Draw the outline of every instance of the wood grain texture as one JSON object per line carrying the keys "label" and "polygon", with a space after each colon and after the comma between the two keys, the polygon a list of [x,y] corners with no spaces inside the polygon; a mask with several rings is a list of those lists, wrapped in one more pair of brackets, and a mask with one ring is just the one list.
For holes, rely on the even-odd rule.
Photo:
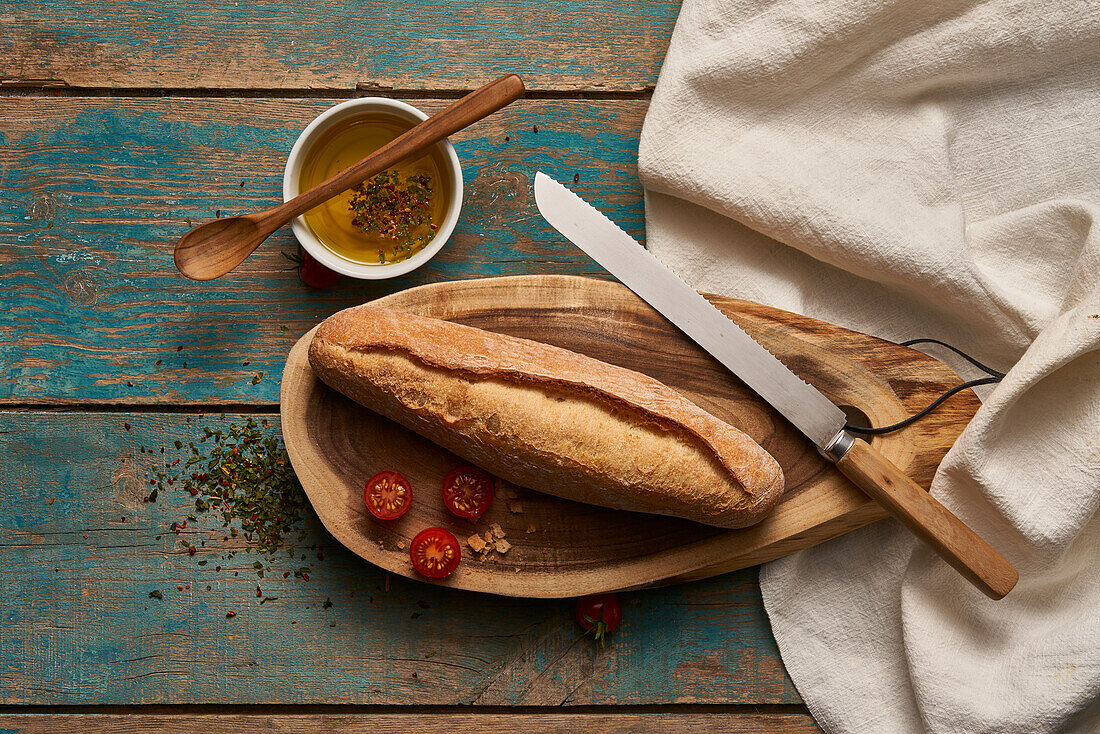
{"label": "wood grain texture", "polygon": [[[452,576],[431,583],[447,587],[527,597],[562,597],[649,586],[686,578],[702,578],[769,560],[824,541],[886,515],[836,471],[794,428],[717,362],[622,285],[604,280],[557,276],[519,276],[430,285],[384,297],[377,305],[545,342],[644,373],[669,385],[709,412],[746,432],[778,460],[784,471],[787,491],[763,523],[733,532],[667,517],[622,512],[575,503],[535,492],[520,491],[521,514],[513,513],[501,496],[476,525],[450,516],[440,503],[417,499],[463,461],[419,436],[349,400],[318,381],[308,363],[309,333],[294,347],[284,373],[281,408],[288,451],[316,510],[334,536],[362,557],[390,571],[415,578],[405,549],[419,529],[445,526],[461,540],[495,522],[504,527],[513,549],[482,564],[464,547],[465,561]],[[960,381],[951,370],[920,352],[790,313],[750,303],[714,297],[717,306],[837,404],[857,407],[876,425],[894,424]],[[938,464],[980,404],[969,392],[907,429],[875,439],[876,448],[927,488]],[[395,522],[376,523],[362,505],[363,480],[387,468],[401,471],[415,487],[411,511]]]}
{"label": "wood grain texture", "polygon": [[[566,181],[580,175],[575,188],[636,235],[644,230],[641,192],[635,175],[636,144],[645,102],[521,100],[452,138],[464,167],[466,201],[455,235],[430,263],[404,277],[375,283],[346,279],[327,292],[312,291],[301,284],[282,254],[297,249],[288,227],[278,231],[231,275],[208,284],[189,282],[174,272],[171,248],[192,222],[269,207],[281,201],[281,178],[286,156],[302,127],[336,100],[86,99],[0,98],[0,284],[2,288],[0,368],[0,403],[196,404],[208,402],[275,405],[283,360],[296,338],[334,311],[412,286],[435,281],[532,272],[602,275],[602,269],[548,227],[535,209],[529,183],[538,168]],[[429,114],[444,107],[449,100],[416,101]]]}
{"label": "wood grain texture", "polygon": [[[196,441],[205,425],[214,428],[242,418],[152,413],[0,412],[0,635],[0,705],[210,703],[295,703],[541,705],[715,703],[799,703],[798,695],[784,671],[761,604],[755,568],[679,587],[623,594],[626,619],[613,644],[600,651],[573,622],[571,602],[507,598],[439,588],[388,574],[346,551],[311,517],[301,549],[317,543],[323,562],[309,552],[310,580],[283,578],[277,567],[258,580],[253,553],[221,558],[242,544],[227,540],[215,518],[202,515],[181,537],[200,546],[198,555],[190,556],[168,528],[194,510],[194,498],[177,485],[162,492],[156,504],[143,503],[142,473],[154,462],[175,460],[174,441]],[[261,604],[254,594],[258,582],[266,596],[280,597]],[[148,598],[154,588],[163,591],[162,601]]]}
{"label": "wood grain texture", "polygon": [[[578,189],[637,235],[644,230],[634,160],[645,101],[657,74],[679,3],[669,0],[581,3],[363,3],[346,0],[106,2],[102,0],[32,0],[5,5],[0,24],[0,89],[99,95],[125,90],[177,96],[166,98],[0,98],[0,332],[0,401],[9,404],[275,404],[284,355],[300,334],[330,312],[417,284],[490,275],[543,272],[601,275],[602,271],[544,227],[526,191],[536,167],[567,180],[580,173]],[[281,598],[258,607],[249,555],[213,571],[182,554],[166,529],[186,513],[190,499],[165,493],[156,505],[142,504],[138,446],[158,447],[195,437],[198,424],[177,413],[0,413],[0,703],[13,705],[166,703],[595,704],[798,702],[763,616],[754,569],[679,588],[624,595],[629,616],[614,647],[598,653],[577,638],[567,605],[446,592],[391,578],[344,552],[313,521],[308,541],[323,544],[325,557],[308,583],[271,580]],[[413,100],[430,113],[465,91],[509,71],[522,73],[535,91],[609,93],[621,99],[527,101],[454,139],[466,169],[467,206],[456,237],[430,266],[394,283],[368,285],[346,281],[324,294],[302,287],[279,253],[296,247],[287,229],[276,233],[231,279],[198,289],[171,273],[171,245],[193,222],[278,204],[283,161],[300,128],[337,99],[187,99],[186,89],[209,94],[339,96],[391,89],[407,98],[442,89],[448,100]],[[212,706],[210,716],[79,716],[0,715],[0,731],[280,731],[402,731],[439,722],[390,716],[223,716]],[[737,713],[628,721],[633,730],[809,731],[808,716],[770,717]],[[558,710],[534,716],[447,717],[448,728],[550,731],[582,722],[592,731],[616,728],[600,715],[568,719]],[[217,548],[215,529],[191,530]],[[147,598],[152,587],[166,590],[161,602]]]}
{"label": "wood grain texture", "polygon": [[819,734],[821,730],[807,714],[709,713],[554,713],[481,714],[473,713],[425,714],[382,713],[310,715],[142,714],[125,715],[97,714],[35,715],[0,715],[0,731],[24,734],[94,734],[98,732],[112,732],[118,734],[157,732],[164,734],[245,734],[252,732],[296,733],[325,731],[334,734],[405,734],[409,732],[442,731],[452,734],[475,734],[519,732],[542,734],[567,731],[582,734],[601,732],[630,732],[634,734],[755,734],[762,731],[771,734]]}
{"label": "wood grain texture", "polygon": [[426,0],[366,4],[352,0],[303,0],[243,2],[184,0],[115,3],[102,0],[34,0],[6,6],[0,30],[0,84],[11,86],[61,87],[271,89],[472,89],[506,73],[520,73],[534,90],[644,90],[654,85],[680,4],[674,0],[534,1],[437,3]]}

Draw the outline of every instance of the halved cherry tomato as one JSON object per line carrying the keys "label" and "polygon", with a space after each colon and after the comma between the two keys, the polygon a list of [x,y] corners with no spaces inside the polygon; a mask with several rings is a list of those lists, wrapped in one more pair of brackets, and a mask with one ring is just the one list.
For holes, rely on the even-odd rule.
{"label": "halved cherry tomato", "polygon": [[364,498],[367,509],[378,519],[387,520],[398,518],[408,510],[411,504],[411,487],[407,479],[399,473],[394,471],[383,471],[371,477],[366,484],[364,492]]}
{"label": "halved cherry tomato", "polygon": [[456,537],[444,528],[432,527],[422,531],[415,536],[410,546],[410,557],[415,570],[425,576],[432,578],[443,578],[452,573],[458,566],[461,556],[461,549]]}
{"label": "halved cherry tomato", "polygon": [[471,521],[476,521],[489,507],[494,497],[495,492],[493,479],[488,473],[474,466],[462,466],[450,472],[443,481],[443,499],[446,506],[453,514]]}
{"label": "halved cherry tomato", "polygon": [[622,606],[618,597],[614,594],[600,594],[582,597],[576,601],[575,617],[578,624],[585,630],[594,634],[595,640],[604,646],[609,634],[617,628],[622,618]]}

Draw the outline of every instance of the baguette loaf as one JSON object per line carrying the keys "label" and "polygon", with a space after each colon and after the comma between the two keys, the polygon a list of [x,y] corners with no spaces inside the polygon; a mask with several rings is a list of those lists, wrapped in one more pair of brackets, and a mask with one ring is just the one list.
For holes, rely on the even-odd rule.
{"label": "baguette loaf", "polygon": [[319,379],[357,402],[414,431],[496,475],[517,485],[576,501],[620,509],[675,516],[722,527],[739,528],[759,521],[773,507],[784,487],[782,469],[769,454],[744,433],[715,418],[668,387],[645,375],[553,346],[416,315],[362,305],[335,314],[321,325],[310,344],[309,360]]}

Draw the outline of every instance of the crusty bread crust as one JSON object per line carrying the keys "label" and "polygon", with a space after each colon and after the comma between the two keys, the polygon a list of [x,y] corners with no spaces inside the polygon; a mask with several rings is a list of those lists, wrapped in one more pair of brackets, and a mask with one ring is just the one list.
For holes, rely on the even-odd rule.
{"label": "crusty bread crust", "polygon": [[773,507],[784,487],[779,463],[744,433],[715,418],[668,387],[645,375],[553,346],[421,316],[361,305],[336,314],[321,324],[310,346],[310,363],[322,381],[351,398],[513,483],[565,498],[608,507],[676,516],[723,527],[740,528],[758,521]]}

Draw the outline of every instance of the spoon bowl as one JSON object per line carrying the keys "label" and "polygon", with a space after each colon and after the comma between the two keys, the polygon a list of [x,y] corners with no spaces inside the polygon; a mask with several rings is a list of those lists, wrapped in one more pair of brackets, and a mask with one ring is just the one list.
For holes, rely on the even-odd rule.
{"label": "spoon bowl", "polygon": [[262,232],[253,219],[254,215],[241,215],[216,219],[193,228],[178,241],[174,254],[175,265],[181,273],[195,280],[210,280],[230,271],[238,265],[266,239],[270,232]]}
{"label": "spoon bowl", "polygon": [[283,204],[261,212],[219,219],[194,227],[177,242],[174,257],[176,266],[180,273],[191,279],[203,281],[220,277],[235,268],[269,236],[292,219],[408,157],[416,155],[450,135],[489,115],[522,96],[525,90],[522,80],[516,75],[507,75],[469,94],[372,153],[350,167]]}

